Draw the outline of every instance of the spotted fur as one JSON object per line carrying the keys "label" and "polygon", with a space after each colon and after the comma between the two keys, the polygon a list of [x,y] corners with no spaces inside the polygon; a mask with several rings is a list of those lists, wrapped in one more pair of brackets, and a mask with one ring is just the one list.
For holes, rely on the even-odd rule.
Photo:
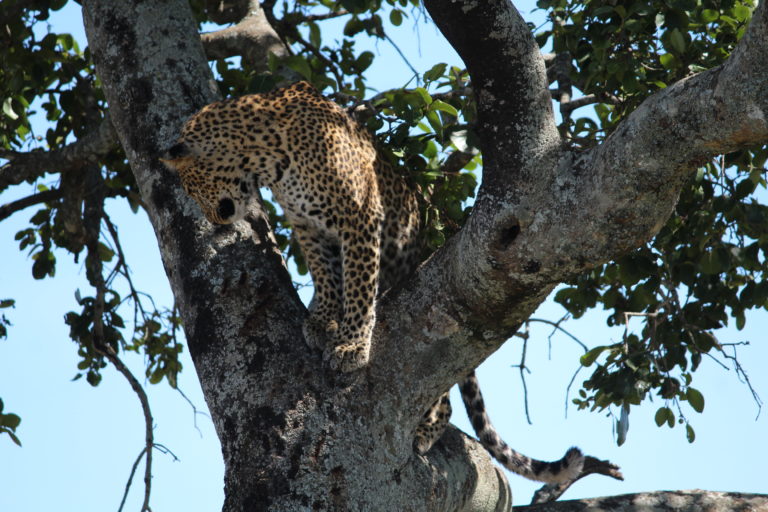
{"label": "spotted fur", "polygon": [[197,201],[208,221],[225,225],[244,217],[260,186],[270,187],[274,197],[282,207],[303,252],[315,286],[315,292],[304,327],[305,340],[312,347],[322,349],[333,367],[350,373],[368,362],[377,293],[398,279],[402,269],[413,267],[414,249],[419,219],[418,206],[404,179],[379,155],[369,133],[358,125],[341,107],[321,95],[305,81],[268,94],[250,95],[218,102],[206,106],[187,121],[177,142],[162,159],[166,165],[178,172],[184,189]]}
{"label": "spotted fur", "polygon": [[[303,82],[267,94],[251,95],[210,104],[188,119],[178,140],[160,160],[179,173],[184,190],[197,201],[208,221],[224,225],[243,218],[256,198],[259,185],[269,187],[291,223],[312,275],[315,292],[303,330],[309,347],[320,348],[333,367],[349,373],[368,363],[377,296],[415,269],[419,254],[419,214],[416,196],[405,181],[377,151],[370,134],[337,105],[319,94],[311,85]],[[540,462],[513,451],[499,437],[487,417],[474,373],[461,385],[463,399],[479,439],[490,453],[512,471],[533,479],[556,483],[573,477],[581,471],[582,457],[578,449],[572,449],[558,462]],[[447,392],[426,412],[415,434],[414,450],[425,454],[442,434],[450,418],[451,408]]]}

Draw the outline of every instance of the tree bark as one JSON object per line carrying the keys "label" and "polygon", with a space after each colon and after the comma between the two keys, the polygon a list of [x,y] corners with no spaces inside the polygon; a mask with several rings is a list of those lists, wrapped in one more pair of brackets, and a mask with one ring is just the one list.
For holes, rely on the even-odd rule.
{"label": "tree bark", "polygon": [[576,500],[570,500],[553,503],[516,507],[515,512],[609,512],[761,512],[768,511],[768,496],[759,494],[716,492],[697,490],[687,491],[666,491],[631,494],[599,498]]}
{"label": "tree bark", "polygon": [[[403,422],[403,411],[392,406],[373,408],[384,390],[375,390],[364,372],[353,375],[337,375],[323,366],[320,355],[311,353],[302,340],[301,322],[305,314],[262,212],[254,212],[246,222],[226,227],[209,225],[175,178],[156,158],[176,137],[185,118],[218,97],[199,37],[185,1],[150,2],[107,2],[83,1],[86,34],[111,110],[112,120],[134,172],[159,243],[166,271],[183,317],[187,340],[222,446],[225,464],[225,510],[389,510],[508,510],[511,500],[505,477],[479,445],[452,429],[429,458],[413,456],[411,422]],[[410,403],[410,415],[421,416]]]}
{"label": "tree bark", "polygon": [[263,212],[253,212],[244,223],[215,227],[206,222],[173,175],[160,164],[157,157],[174,141],[185,118],[219,96],[187,3],[182,0],[147,2],[82,0],[89,45],[109,104],[112,121],[139,185],[183,319],[189,348],[222,445],[225,464],[225,511],[256,510],[510,510],[512,497],[503,474],[477,443],[451,428],[426,458],[412,454],[411,441],[422,412],[441,394],[505,342],[559,281],[639,246],[657,231],[673,207],[685,178],[700,159],[768,138],[768,90],[762,58],[766,53],[766,9],[762,4],[734,57],[724,66],[677,84],[648,100],[603,146],[582,154],[572,154],[562,144],[556,132],[543,60],[527,26],[509,1],[425,1],[431,15],[468,65],[477,97],[485,176],[472,217],[463,229],[417,271],[404,287],[391,291],[380,304],[370,366],[349,376],[330,371],[304,344],[300,325],[306,312],[295,293]]}

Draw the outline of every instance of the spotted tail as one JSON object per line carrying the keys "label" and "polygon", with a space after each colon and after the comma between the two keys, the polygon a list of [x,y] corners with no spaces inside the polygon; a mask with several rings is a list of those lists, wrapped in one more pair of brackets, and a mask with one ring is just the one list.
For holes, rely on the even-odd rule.
{"label": "spotted tail", "polygon": [[475,432],[481,443],[493,457],[509,470],[524,477],[532,480],[555,484],[573,480],[579,476],[583,468],[584,458],[580,450],[575,447],[570,448],[561,460],[550,462],[542,461],[530,458],[513,450],[501,439],[487,415],[483,399],[476,376],[473,371],[462,383],[460,387],[462,399]]}

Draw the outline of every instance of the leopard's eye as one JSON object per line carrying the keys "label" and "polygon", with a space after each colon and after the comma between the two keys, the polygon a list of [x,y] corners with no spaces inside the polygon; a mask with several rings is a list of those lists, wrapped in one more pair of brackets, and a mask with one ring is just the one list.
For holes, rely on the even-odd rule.
{"label": "leopard's eye", "polygon": [[235,208],[234,203],[231,198],[225,198],[220,200],[217,209],[217,214],[221,219],[225,220],[232,216],[235,212]]}

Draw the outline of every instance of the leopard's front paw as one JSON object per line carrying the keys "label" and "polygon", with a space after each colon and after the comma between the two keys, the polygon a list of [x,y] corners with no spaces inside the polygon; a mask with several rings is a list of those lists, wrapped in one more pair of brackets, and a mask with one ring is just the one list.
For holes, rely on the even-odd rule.
{"label": "leopard's front paw", "polygon": [[328,360],[332,369],[341,371],[346,373],[355,371],[363,367],[368,363],[370,354],[370,343],[351,343],[349,344],[340,344],[332,347],[328,347],[324,353],[324,359]]}
{"label": "leopard's front paw", "polygon": [[338,326],[337,321],[321,321],[314,317],[310,314],[305,320],[303,326],[303,332],[306,343],[310,348],[324,350],[327,348],[331,340],[334,339]]}

